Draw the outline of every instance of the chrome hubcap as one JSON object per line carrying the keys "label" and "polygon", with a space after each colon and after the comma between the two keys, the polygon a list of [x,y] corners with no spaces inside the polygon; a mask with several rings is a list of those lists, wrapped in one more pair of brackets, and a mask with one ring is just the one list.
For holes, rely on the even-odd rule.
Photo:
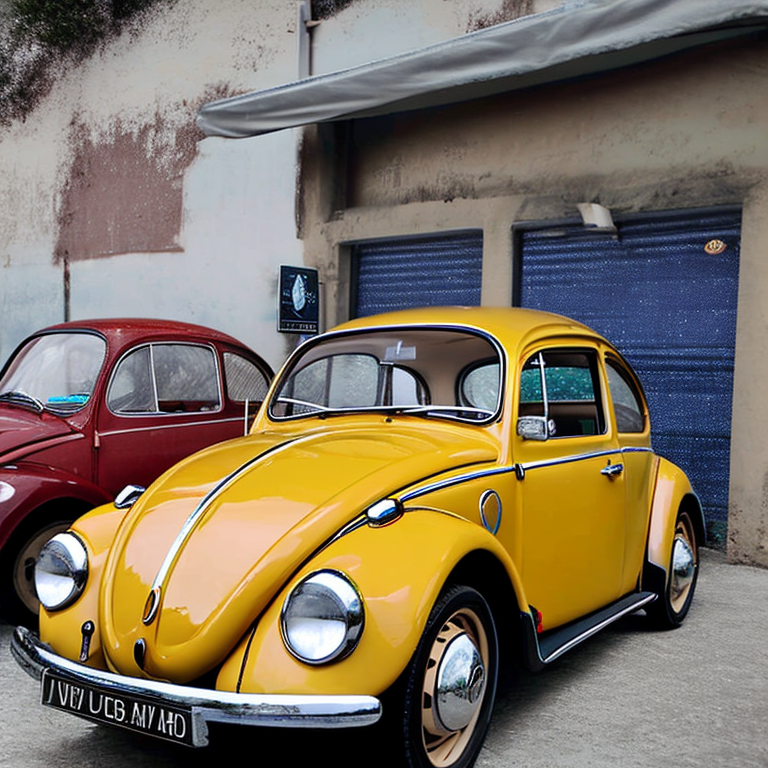
{"label": "chrome hubcap", "polygon": [[485,668],[478,650],[467,634],[461,634],[451,640],[442,657],[437,675],[437,687],[435,699],[435,719],[447,731],[456,731],[464,728],[470,723],[482,700],[485,678]]}
{"label": "chrome hubcap", "polygon": [[669,598],[673,610],[678,613],[682,610],[684,606],[694,580],[696,569],[696,552],[692,533],[690,528],[691,524],[687,516],[683,516],[678,522],[673,545],[672,558],[672,568]]}
{"label": "chrome hubcap", "polygon": [[424,678],[422,701],[422,737],[427,756],[431,764],[437,768],[453,765],[462,754],[474,731],[486,691],[486,670],[489,650],[484,628],[474,611],[465,608],[455,613],[443,624],[431,648]]}

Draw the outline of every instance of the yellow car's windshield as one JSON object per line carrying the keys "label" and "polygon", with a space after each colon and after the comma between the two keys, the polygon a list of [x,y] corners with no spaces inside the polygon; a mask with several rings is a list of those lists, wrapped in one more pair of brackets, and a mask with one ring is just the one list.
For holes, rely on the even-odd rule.
{"label": "yellow car's windshield", "polygon": [[492,420],[500,406],[502,361],[498,346],[489,337],[466,330],[421,327],[372,330],[331,335],[305,347],[303,352],[284,372],[270,404],[270,417],[279,419],[373,410],[442,417],[471,422]]}

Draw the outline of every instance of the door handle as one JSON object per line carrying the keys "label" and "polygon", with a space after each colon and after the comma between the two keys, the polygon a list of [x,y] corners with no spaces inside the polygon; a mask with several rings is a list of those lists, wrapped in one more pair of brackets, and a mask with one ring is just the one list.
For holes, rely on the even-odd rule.
{"label": "door handle", "polygon": [[624,466],[622,463],[614,464],[609,464],[600,470],[601,474],[602,474],[610,478],[620,475],[624,471]]}

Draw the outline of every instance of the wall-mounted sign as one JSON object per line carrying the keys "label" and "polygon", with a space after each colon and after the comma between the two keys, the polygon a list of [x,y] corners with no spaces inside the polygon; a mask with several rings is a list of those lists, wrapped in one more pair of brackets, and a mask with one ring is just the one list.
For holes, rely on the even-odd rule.
{"label": "wall-mounted sign", "polygon": [[278,305],[278,331],[305,334],[318,334],[319,323],[318,271],[314,269],[281,265],[280,270]]}

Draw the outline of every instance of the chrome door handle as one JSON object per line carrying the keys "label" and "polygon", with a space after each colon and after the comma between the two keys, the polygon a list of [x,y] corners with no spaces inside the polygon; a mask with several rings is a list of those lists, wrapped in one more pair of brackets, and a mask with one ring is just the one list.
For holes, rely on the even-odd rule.
{"label": "chrome door handle", "polygon": [[624,471],[624,466],[622,463],[614,464],[609,464],[599,471],[603,474],[608,477],[614,477],[619,475]]}

